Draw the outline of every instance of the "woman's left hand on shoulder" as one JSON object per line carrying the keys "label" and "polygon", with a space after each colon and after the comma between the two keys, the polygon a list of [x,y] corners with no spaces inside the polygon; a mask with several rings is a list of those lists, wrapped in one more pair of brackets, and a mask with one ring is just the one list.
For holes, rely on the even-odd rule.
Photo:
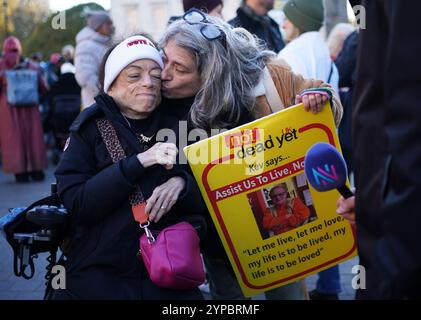
{"label": "woman's left hand on shoulder", "polygon": [[183,178],[177,176],[170,179],[164,183],[154,189],[151,196],[147,200],[146,211],[149,215],[149,220],[151,221],[158,222],[162,217],[165,214],[171,209],[178,199],[180,193],[184,190],[186,182]]}
{"label": "woman's left hand on shoulder", "polygon": [[296,104],[303,103],[306,111],[310,111],[314,114],[316,114],[322,111],[323,107],[328,100],[327,96],[323,95],[324,94],[312,93],[305,94],[306,94],[296,96]]}

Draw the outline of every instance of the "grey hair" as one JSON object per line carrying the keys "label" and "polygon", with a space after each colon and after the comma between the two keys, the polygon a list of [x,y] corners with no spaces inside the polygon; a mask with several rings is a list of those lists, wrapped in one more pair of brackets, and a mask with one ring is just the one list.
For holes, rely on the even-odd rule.
{"label": "grey hair", "polygon": [[272,187],[269,192],[269,195],[271,195],[273,191],[274,190],[278,188],[282,188],[286,191],[288,192],[288,188],[286,183],[285,182],[281,182],[283,183],[280,183]]}
{"label": "grey hair", "polygon": [[173,22],[167,29],[159,43],[159,47],[163,48],[169,41],[174,40],[175,44],[189,51],[195,56],[202,84],[201,88],[197,94],[190,110],[190,117],[194,126],[205,129],[218,128],[225,128],[237,125],[244,107],[251,115],[255,115],[254,108],[257,99],[253,94],[253,89],[258,83],[264,67],[267,61],[275,56],[273,52],[263,50],[257,38],[243,28],[233,28],[219,18],[206,16],[208,20],[219,27],[226,34],[226,49],[222,40],[218,39],[211,41],[207,40],[200,32],[203,23],[191,25],[182,19]]}

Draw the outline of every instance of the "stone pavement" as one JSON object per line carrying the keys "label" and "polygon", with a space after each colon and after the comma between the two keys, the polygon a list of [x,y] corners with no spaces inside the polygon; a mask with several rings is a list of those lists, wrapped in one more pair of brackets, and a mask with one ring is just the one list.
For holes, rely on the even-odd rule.
{"label": "stone pavement", "polygon": [[[11,248],[4,239],[0,236],[0,300],[37,300],[42,299],[45,286],[45,281],[44,279],[47,254],[40,254],[38,259],[35,260],[35,275],[33,279],[27,280],[14,276],[13,271],[13,256]],[[55,181],[53,175],[54,169],[51,165],[46,172],[46,178],[44,182],[21,184],[15,184],[13,175],[6,175],[0,171],[0,216],[6,214],[8,209],[12,207],[26,206],[36,200],[49,195],[50,191],[50,183]],[[350,300],[354,299],[354,291],[351,286],[351,282],[354,275],[351,272],[352,267],[358,263],[358,258],[353,258],[341,264],[340,267],[342,290],[339,299]],[[306,280],[309,291],[314,288],[317,280],[317,275],[312,275]],[[264,295],[260,294],[252,299],[264,299]],[[206,295],[207,299],[210,296]]]}

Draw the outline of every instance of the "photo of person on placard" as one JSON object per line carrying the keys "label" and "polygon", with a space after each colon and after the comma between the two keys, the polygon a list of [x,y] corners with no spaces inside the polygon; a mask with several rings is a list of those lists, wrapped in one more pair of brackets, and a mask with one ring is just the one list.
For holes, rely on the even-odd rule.
{"label": "photo of person on placard", "polygon": [[306,179],[305,174],[300,174],[280,183],[273,184],[247,194],[248,200],[258,228],[261,234],[263,240],[278,234],[289,231],[295,228],[311,222],[318,218],[308,184]]}
{"label": "photo of person on placard", "polygon": [[289,231],[307,222],[310,215],[310,210],[299,197],[290,197],[287,186],[284,182],[280,184],[276,185],[269,191],[269,195],[272,205],[267,208],[264,213],[262,224],[264,228],[276,235]]}

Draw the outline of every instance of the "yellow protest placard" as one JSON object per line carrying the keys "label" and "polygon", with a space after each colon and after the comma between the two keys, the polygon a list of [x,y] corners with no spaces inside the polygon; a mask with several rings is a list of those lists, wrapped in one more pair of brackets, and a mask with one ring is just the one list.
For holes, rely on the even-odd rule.
{"label": "yellow protest placard", "polygon": [[339,194],[336,190],[325,192],[318,192],[308,184],[304,172],[304,155],[311,146],[318,142],[328,142],[340,150],[332,113],[328,104],[317,115],[304,111],[304,106],[300,104],[196,143],[184,149],[188,160],[244,294],[250,296],[300,279],[335,265],[356,255],[355,231],[348,222],[336,213],[336,204]]}

